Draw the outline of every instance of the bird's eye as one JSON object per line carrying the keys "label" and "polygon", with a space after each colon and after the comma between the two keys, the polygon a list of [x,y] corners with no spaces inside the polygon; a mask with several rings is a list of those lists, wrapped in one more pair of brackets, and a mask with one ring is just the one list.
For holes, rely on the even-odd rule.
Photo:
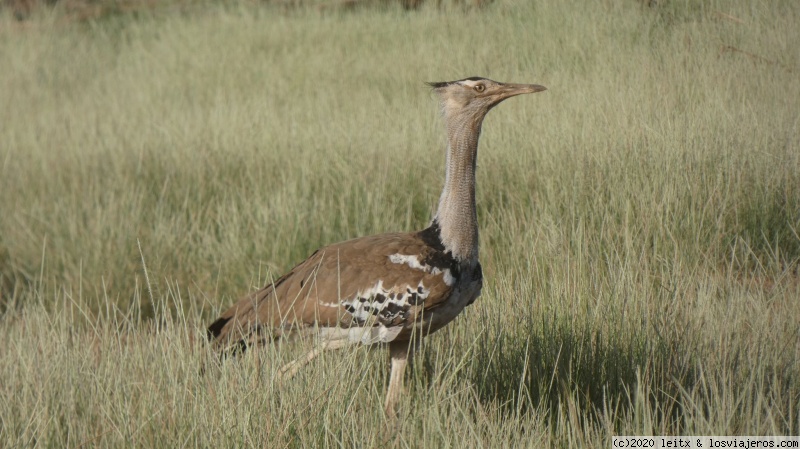
{"label": "bird's eye", "polygon": [[481,91],[482,93],[485,89],[485,86],[482,84],[478,84],[474,86],[474,90],[480,93]]}

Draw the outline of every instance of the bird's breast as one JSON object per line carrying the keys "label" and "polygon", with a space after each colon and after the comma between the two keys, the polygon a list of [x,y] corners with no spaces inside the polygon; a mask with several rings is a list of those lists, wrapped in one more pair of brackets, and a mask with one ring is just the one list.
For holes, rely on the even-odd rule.
{"label": "bird's breast", "polygon": [[432,333],[446,325],[457,317],[466,307],[470,305],[480,296],[482,288],[483,282],[482,272],[480,264],[476,264],[474,268],[468,269],[462,269],[459,276],[455,281],[455,285],[450,296],[437,307],[429,311],[425,311],[421,321],[423,322],[422,328],[423,334]]}

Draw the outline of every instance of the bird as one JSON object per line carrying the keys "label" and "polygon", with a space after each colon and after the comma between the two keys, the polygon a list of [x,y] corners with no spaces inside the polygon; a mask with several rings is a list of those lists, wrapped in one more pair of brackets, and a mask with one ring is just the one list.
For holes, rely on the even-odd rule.
{"label": "bird", "polygon": [[483,275],[479,259],[479,237],[476,207],[476,162],[479,139],[484,119],[489,111],[507,98],[547,90],[543,85],[504,83],[481,77],[469,77],[454,81],[426,83],[438,98],[447,138],[445,180],[436,211],[428,226],[418,232],[394,232],[352,239],[322,247],[286,273],[257,291],[243,297],[207,327],[207,336],[219,353],[238,353],[252,346],[262,346],[278,340],[291,340],[300,336],[313,336],[316,342],[314,348],[304,356],[283,366],[277,375],[289,380],[298,370],[324,351],[356,344],[388,346],[391,365],[384,407],[387,416],[395,417],[399,402],[405,393],[404,372],[424,337],[437,331],[452,321],[481,295]]}

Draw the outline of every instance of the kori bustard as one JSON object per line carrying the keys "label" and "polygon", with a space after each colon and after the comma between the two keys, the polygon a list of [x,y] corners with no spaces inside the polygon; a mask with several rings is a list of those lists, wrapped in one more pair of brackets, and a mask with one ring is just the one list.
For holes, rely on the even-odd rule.
{"label": "kori bustard", "polygon": [[349,344],[388,344],[391,360],[391,370],[385,405],[386,415],[394,416],[397,403],[403,393],[403,379],[405,368],[423,337],[438,330],[451,321],[481,294],[482,273],[478,258],[479,248],[475,193],[475,176],[478,142],[483,121],[488,112],[505,99],[518,95],[543,91],[545,87],[539,85],[502,83],[479,77],[471,77],[457,81],[428,83],[439,98],[447,135],[446,172],[444,186],[434,218],[425,230],[408,233],[390,233],[354,239],[321,248],[278,279],[237,302],[208,327],[208,335],[220,351],[238,351],[250,346],[299,335],[312,335],[317,341],[315,349],[302,358],[288,364],[281,369],[283,379],[291,376],[325,349],[340,348]]}

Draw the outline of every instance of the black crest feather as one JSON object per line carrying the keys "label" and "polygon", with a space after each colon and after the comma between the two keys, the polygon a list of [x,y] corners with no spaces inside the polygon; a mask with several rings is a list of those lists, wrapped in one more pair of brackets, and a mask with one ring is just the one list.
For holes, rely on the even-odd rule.
{"label": "black crest feather", "polygon": [[450,82],[426,82],[425,84],[432,88],[439,88],[447,86],[448,85],[452,83]]}
{"label": "black crest feather", "polygon": [[485,80],[486,78],[481,77],[477,76],[473,76],[459,80],[454,81],[434,82],[426,82],[425,84],[435,89],[445,87],[452,84],[457,83],[461,81],[476,81]]}

